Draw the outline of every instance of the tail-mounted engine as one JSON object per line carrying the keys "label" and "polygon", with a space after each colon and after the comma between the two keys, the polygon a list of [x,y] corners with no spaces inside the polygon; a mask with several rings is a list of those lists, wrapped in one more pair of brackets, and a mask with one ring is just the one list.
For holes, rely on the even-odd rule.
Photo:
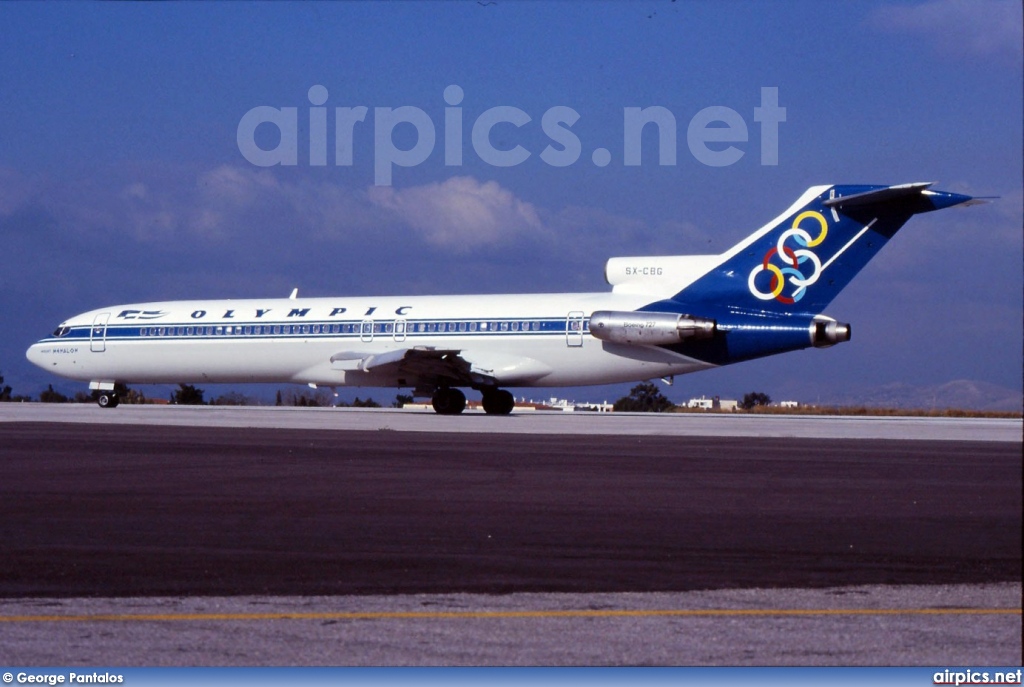
{"label": "tail-mounted engine", "polygon": [[811,325],[811,337],[813,346],[820,348],[828,347],[839,343],[851,341],[851,325],[844,323],[840,323],[834,320],[819,317],[814,320]]}
{"label": "tail-mounted engine", "polygon": [[711,338],[716,330],[716,324],[714,320],[675,313],[626,311],[596,311],[590,316],[589,331],[595,338],[614,343],[634,345],[669,345],[688,340],[705,339]]}

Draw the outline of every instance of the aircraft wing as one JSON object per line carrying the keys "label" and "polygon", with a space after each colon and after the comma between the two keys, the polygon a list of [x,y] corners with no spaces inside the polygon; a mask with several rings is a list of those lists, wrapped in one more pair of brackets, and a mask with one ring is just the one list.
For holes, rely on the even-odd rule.
{"label": "aircraft wing", "polygon": [[467,349],[439,349],[431,347],[410,347],[375,353],[352,351],[339,352],[331,357],[332,367],[337,370],[371,372],[380,372],[408,379],[410,386],[488,386],[521,384],[538,380],[553,371],[548,365],[531,358],[511,354]]}

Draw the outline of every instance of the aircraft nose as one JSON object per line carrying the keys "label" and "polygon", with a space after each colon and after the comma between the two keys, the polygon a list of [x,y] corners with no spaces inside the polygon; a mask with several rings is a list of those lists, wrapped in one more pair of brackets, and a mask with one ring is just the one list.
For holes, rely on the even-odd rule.
{"label": "aircraft nose", "polygon": [[42,345],[41,343],[36,343],[29,347],[26,352],[26,359],[33,364],[39,367],[44,367],[45,363],[43,359],[44,357],[41,351]]}

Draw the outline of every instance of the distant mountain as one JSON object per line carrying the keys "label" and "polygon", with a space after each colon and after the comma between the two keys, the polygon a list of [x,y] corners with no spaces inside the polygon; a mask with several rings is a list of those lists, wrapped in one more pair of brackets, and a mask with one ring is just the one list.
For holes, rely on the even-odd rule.
{"label": "distant mountain", "polygon": [[955,380],[943,384],[930,386],[916,386],[904,383],[896,383],[856,390],[847,389],[833,397],[816,399],[817,405],[860,406],[907,409],[943,409],[950,408],[981,411],[1021,412],[1024,407],[1024,393],[986,382],[971,380]]}

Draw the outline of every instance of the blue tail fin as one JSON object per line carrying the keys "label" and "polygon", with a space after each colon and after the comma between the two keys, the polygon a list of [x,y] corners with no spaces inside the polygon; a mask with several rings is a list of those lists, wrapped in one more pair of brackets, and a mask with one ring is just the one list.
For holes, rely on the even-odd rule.
{"label": "blue tail fin", "polygon": [[896,186],[821,186],[811,188],[787,211],[723,255],[720,263],[671,298],[696,313],[695,305],[729,303],[738,308],[783,313],[820,313],[912,215],[973,201],[969,196],[928,190],[931,183],[916,183]]}

